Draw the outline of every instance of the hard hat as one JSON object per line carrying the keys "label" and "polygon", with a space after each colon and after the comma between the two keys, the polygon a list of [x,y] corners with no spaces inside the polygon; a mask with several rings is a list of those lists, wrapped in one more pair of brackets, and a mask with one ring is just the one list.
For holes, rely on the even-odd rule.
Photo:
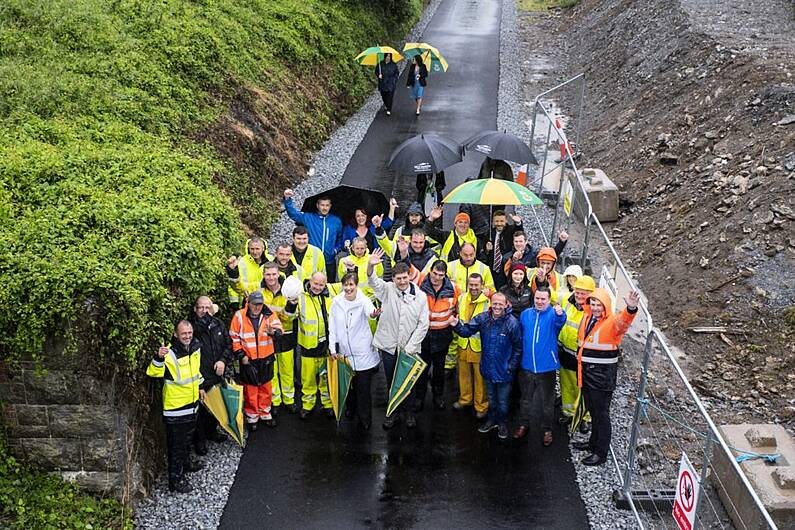
{"label": "hard hat", "polygon": [[588,291],[594,291],[596,287],[595,281],[592,277],[587,275],[582,275],[584,276],[579,277],[575,283],[574,288],[576,289],[580,289]]}
{"label": "hard hat", "polygon": [[563,274],[565,276],[574,276],[577,278],[583,277],[583,271],[579,265],[569,265],[565,270]]}
{"label": "hard hat", "polygon": [[285,279],[281,289],[282,293],[286,298],[290,299],[294,299],[298,297],[303,290],[303,286],[301,281],[297,276],[291,275]]}

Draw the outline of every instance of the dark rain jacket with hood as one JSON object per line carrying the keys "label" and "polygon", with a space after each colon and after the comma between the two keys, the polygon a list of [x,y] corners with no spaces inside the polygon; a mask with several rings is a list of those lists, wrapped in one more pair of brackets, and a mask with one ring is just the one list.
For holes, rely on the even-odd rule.
{"label": "dark rain jacket with hood", "polygon": [[201,357],[200,368],[201,374],[204,379],[201,388],[206,390],[216,384],[222,382],[223,376],[219,376],[215,373],[214,366],[217,361],[223,361],[226,367],[231,367],[233,361],[232,348],[232,342],[226,326],[217,318],[208,314],[200,318],[193,312],[188,319],[194,330],[194,338],[198,339],[201,344]]}
{"label": "dark rain jacket with hood", "polygon": [[533,294],[528,283],[526,273],[518,291],[513,285],[510,273],[507,278],[508,283],[498,290],[501,294],[505,295],[512,309],[513,316],[519,319],[522,312],[529,307],[533,302]]}

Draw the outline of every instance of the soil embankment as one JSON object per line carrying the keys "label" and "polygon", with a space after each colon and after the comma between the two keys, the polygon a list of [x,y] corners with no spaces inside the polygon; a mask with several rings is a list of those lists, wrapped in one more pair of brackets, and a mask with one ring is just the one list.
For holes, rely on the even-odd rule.
{"label": "soil embankment", "polygon": [[[602,167],[622,190],[622,216],[610,236],[620,243],[622,257],[638,275],[658,324],[685,354],[685,365],[697,390],[713,404],[718,421],[780,421],[792,429],[795,424],[795,409],[791,400],[795,387],[793,338],[795,333],[795,229],[795,21],[792,2],[667,0],[588,0],[557,17],[557,30],[569,58],[569,72],[587,74],[586,134],[582,143],[584,159],[580,167]],[[695,333],[687,329],[697,326],[726,328],[726,333]]]}

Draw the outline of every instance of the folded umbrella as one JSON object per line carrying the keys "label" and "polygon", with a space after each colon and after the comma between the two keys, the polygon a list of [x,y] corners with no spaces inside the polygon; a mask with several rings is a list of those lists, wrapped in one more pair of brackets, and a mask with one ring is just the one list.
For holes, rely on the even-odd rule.
{"label": "folded umbrella", "polygon": [[574,434],[577,430],[581,422],[585,419],[588,412],[584,402],[584,398],[582,393],[582,389],[580,388],[577,396],[573,415],[572,420],[570,426],[570,434]]}
{"label": "folded umbrella", "polygon": [[488,178],[466,181],[452,190],[442,201],[446,203],[492,205],[539,205],[543,202],[532,192],[522,185],[501,179]]}
{"label": "folded umbrella", "polygon": [[396,361],[395,369],[390,387],[386,417],[390,416],[397,408],[408,396],[416,383],[420,375],[427,365],[419,356],[413,355],[400,350]]}
{"label": "folded umbrella", "polygon": [[331,396],[332,406],[337,422],[339,422],[343,414],[346,401],[351,385],[352,378],[354,377],[354,372],[348,364],[346,360],[340,360],[329,357],[327,363],[328,367],[327,372],[330,398]]}
{"label": "folded umbrella", "polygon": [[206,395],[203,404],[212,415],[217,419],[220,426],[242,447],[243,445],[243,387],[232,382],[224,382],[213,386],[206,391]]}
{"label": "folded umbrella", "polygon": [[400,144],[393,152],[388,163],[388,167],[402,174],[434,174],[462,161],[461,149],[453,140],[433,133],[424,133],[409,139]]}
{"label": "folded umbrella", "polygon": [[487,130],[479,132],[466,140],[463,145],[467,148],[485,155],[494,159],[516,162],[520,164],[531,164],[538,165],[538,162],[531,150],[521,139],[510,133],[493,130]]}

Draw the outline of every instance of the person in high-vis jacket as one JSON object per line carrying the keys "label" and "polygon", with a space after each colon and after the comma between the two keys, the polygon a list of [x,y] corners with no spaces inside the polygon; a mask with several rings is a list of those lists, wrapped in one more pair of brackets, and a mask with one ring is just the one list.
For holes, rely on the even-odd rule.
{"label": "person in high-vis jacket", "polygon": [[327,284],[326,274],[318,271],[311,275],[309,281],[305,282],[305,289],[297,299],[288,300],[285,309],[287,315],[296,317],[295,324],[297,328],[297,343],[301,358],[302,407],[300,413],[300,419],[306,419],[317,405],[317,394],[319,389],[321,405],[328,417],[334,418],[327,376],[327,360],[329,353],[329,312],[332,299],[339,293],[339,287]]}
{"label": "person in high-vis jacket", "polygon": [[262,265],[271,259],[267,252],[267,246],[264,240],[257,236],[247,240],[244,254],[240,257],[230,256],[226,266],[228,281],[228,293],[231,309],[235,311],[244,305],[246,297],[253,292],[259,290],[262,279]]}
{"label": "person in high-vis jacket", "polygon": [[[594,279],[590,276],[584,275],[579,278],[574,285],[574,293],[562,304],[567,320],[558,337],[560,364],[559,377],[563,419],[564,424],[570,422],[573,416],[579,391],[577,384],[577,366],[578,332],[581,321],[590,296],[596,287]],[[590,416],[586,416],[581,425],[587,425],[590,421]]]}
{"label": "person in high-vis jacket", "polygon": [[314,246],[309,243],[309,235],[306,227],[298,225],[293,230],[293,240],[291,260],[296,269],[296,275],[302,281],[307,281],[315,271],[326,272],[326,265],[322,251],[318,247]]}
{"label": "person in high-vis jacket", "polygon": [[590,439],[586,442],[576,442],[572,444],[575,449],[587,451],[591,453],[582,460],[583,465],[594,466],[606,463],[612,432],[609,412],[613,393],[616,385],[619,347],[624,335],[631,325],[637,312],[639,300],[639,293],[632,291],[625,299],[626,307],[618,313],[613,313],[611,296],[603,288],[596,288],[590,296],[589,303],[585,308],[578,332],[578,384],[582,390],[586,406],[591,415],[592,423]]}
{"label": "person in high-vis jacket", "polygon": [[279,271],[279,275],[282,280],[290,276],[295,276],[301,278],[296,264],[294,261],[292,247],[291,243],[285,241],[279,244],[278,245],[274,254],[273,261],[278,267]]}
{"label": "person in high-vis jacket", "polygon": [[443,216],[443,209],[440,205],[433,208],[433,209],[427,220],[424,228],[428,235],[442,244],[439,256],[443,261],[449,261],[459,254],[461,247],[464,243],[471,243],[476,249],[476,253],[482,246],[474,232],[470,227],[470,218],[468,214],[460,211],[454,218],[454,228],[448,231],[440,229],[436,226],[436,222]]}
{"label": "person in high-vis jacket", "polygon": [[190,322],[183,320],[177,324],[171,346],[163,345],[156,351],[147,368],[146,375],[164,380],[162,393],[163,407],[163,416],[166,428],[168,463],[168,490],[186,494],[192,490],[185,477],[186,472],[198,470],[199,466],[191,462],[190,450],[199,402],[204,399],[204,391],[200,387],[203,380],[201,373],[201,343],[193,337],[193,328]]}
{"label": "person in high-vis jacket", "polygon": [[250,431],[255,431],[260,420],[270,427],[275,427],[276,422],[272,414],[272,391],[271,382],[273,375],[275,356],[274,339],[282,334],[282,327],[279,318],[265,305],[263,293],[258,290],[249,295],[246,307],[237,311],[233,317],[230,326],[233,354],[240,360],[244,399],[243,409],[247,426]]}
{"label": "person in high-vis jacket", "polygon": [[564,277],[555,270],[558,256],[555,250],[550,247],[542,247],[536,256],[537,268],[533,270],[529,278],[531,289],[534,293],[539,288],[546,287],[551,292],[551,304],[559,304],[565,299],[566,287],[566,281]]}
{"label": "person in high-vis jacket", "polygon": [[[374,295],[372,288],[368,285],[367,270],[370,254],[368,250],[367,241],[362,237],[355,237],[350,244],[350,254],[339,261],[338,268],[337,277],[341,278],[350,272],[355,272],[358,276],[358,288],[367,296],[372,299]],[[380,278],[384,273],[383,263],[376,265],[375,272]]]}
{"label": "person in high-vis jacket", "polygon": [[273,379],[271,380],[272,402],[274,409],[283,405],[291,413],[297,412],[295,401],[294,368],[294,351],[296,342],[295,333],[293,333],[293,319],[288,316],[285,311],[287,301],[281,290],[284,280],[281,276],[278,264],[270,261],[263,266],[263,273],[262,292],[265,304],[280,320],[282,327],[282,333],[275,341],[276,360],[273,365]]}
{"label": "person in high-vis jacket", "polygon": [[[482,348],[480,335],[476,333],[468,338],[456,335],[453,342],[457,344],[457,354],[459,389],[459,399],[452,405],[454,409],[459,410],[469,406],[473,406],[478,420],[486,417],[489,406],[486,387],[479,368]],[[477,273],[472,273],[468,279],[468,290],[459,298],[458,317],[462,324],[466,324],[479,314],[489,310],[489,299],[483,291],[483,277]]]}

